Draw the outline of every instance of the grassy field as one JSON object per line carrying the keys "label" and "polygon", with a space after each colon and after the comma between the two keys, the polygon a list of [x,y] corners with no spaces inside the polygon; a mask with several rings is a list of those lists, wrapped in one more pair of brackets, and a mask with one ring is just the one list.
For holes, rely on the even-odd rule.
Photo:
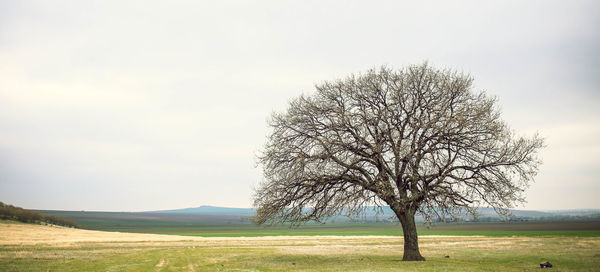
{"label": "grassy field", "polygon": [[[265,227],[246,224],[242,225],[201,225],[169,224],[155,224],[144,222],[140,225],[136,222],[120,223],[116,224],[104,221],[102,225],[96,225],[90,229],[96,230],[126,232],[164,234],[209,237],[231,237],[290,236],[334,235],[343,236],[369,235],[382,236],[402,236],[402,230],[400,225],[396,223],[328,224],[311,224],[293,228],[283,226]],[[600,221],[561,221],[559,222],[512,222],[445,224],[437,224],[432,226],[418,225],[418,235],[490,236],[496,237],[505,236],[584,236],[589,237],[600,236]]]}
{"label": "grassy field", "polygon": [[[233,226],[171,227],[137,227],[117,229],[121,231],[146,233],[169,234],[208,237],[234,237],[287,236],[291,235],[298,236],[328,235],[347,236],[365,235],[386,236],[402,236],[402,230],[400,225],[391,223],[373,223],[371,224],[339,224],[307,225],[296,228],[291,228],[283,226],[273,227],[247,226],[249,225]],[[492,237],[513,236],[537,237],[544,236],[571,236],[594,237],[600,236],[600,222],[589,222],[529,222],[495,223],[447,224],[440,224],[428,227],[422,225],[418,227],[418,235],[442,235],[465,236],[488,236]]]}
{"label": "grassy field", "polygon": [[557,236],[539,237],[493,237],[471,236],[466,237],[438,236],[420,236],[421,253],[427,258],[426,262],[401,262],[402,252],[402,238],[395,236],[302,236],[209,238],[203,237],[104,232],[35,225],[0,222],[0,271],[539,271],[539,262],[550,261],[554,266],[553,271],[597,271],[600,266],[600,237]]}
{"label": "grassy field", "polygon": [[[291,236],[331,235],[344,236],[369,235],[382,236],[402,236],[402,230],[398,223],[389,222],[371,223],[351,223],[351,222],[304,225],[298,228],[290,228],[285,226],[271,227],[254,226],[247,217],[238,215],[216,214],[185,214],[105,212],[59,211],[42,211],[45,213],[66,218],[75,221],[85,229],[124,232],[165,234],[207,237],[232,237]],[[533,237],[548,236],[569,236],[596,237],[600,236],[600,220],[564,221],[532,221],[512,222],[435,224],[431,226],[419,225],[418,230],[419,235],[447,235],[500,237],[511,236]]]}

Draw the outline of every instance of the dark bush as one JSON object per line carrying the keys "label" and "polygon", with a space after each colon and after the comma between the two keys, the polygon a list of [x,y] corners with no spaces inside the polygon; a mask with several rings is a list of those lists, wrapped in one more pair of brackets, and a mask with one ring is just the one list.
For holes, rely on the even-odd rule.
{"label": "dark bush", "polygon": [[0,202],[0,219],[5,220],[11,220],[18,221],[26,223],[35,223],[39,224],[44,223],[63,226],[70,227],[78,227],[77,223],[73,221],[64,219],[56,216],[48,215],[44,215],[40,213],[28,210],[18,207]]}

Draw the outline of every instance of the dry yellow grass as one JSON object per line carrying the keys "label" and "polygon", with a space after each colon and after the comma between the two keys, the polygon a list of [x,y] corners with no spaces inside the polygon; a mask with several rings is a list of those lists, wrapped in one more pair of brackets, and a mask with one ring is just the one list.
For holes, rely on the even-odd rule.
{"label": "dry yellow grass", "polygon": [[233,244],[237,246],[250,246],[258,244],[265,245],[275,245],[279,244],[283,241],[289,245],[315,245],[324,244],[328,245],[343,240],[345,244],[353,244],[364,243],[366,239],[374,240],[397,241],[401,238],[386,236],[284,236],[250,237],[202,237],[167,235],[112,232],[95,231],[69,228],[57,226],[11,223],[3,222],[0,225],[0,245],[35,245],[39,244],[60,246],[75,243],[128,242],[163,242],[192,241],[200,242],[205,245],[218,244],[224,245],[229,244]]}
{"label": "dry yellow grass", "polygon": [[[336,254],[362,251],[385,250],[400,251],[403,241],[402,237],[388,236],[277,236],[255,237],[202,237],[150,234],[93,231],[55,226],[7,223],[3,221],[0,225],[0,245],[34,245],[67,246],[77,243],[89,243],[93,244],[108,243],[115,245],[155,245],[160,246],[169,245],[182,246],[187,245],[191,246],[236,247],[268,247],[294,254]],[[494,237],[472,236],[421,236],[419,240],[423,251],[426,252],[432,248],[462,248],[485,249],[508,249],[525,245],[536,247],[541,238],[531,237]],[[596,239],[586,239],[578,241],[575,245],[600,248],[600,241]]]}
{"label": "dry yellow grass", "polygon": [[171,241],[194,240],[202,240],[201,238],[193,237],[147,234],[108,232],[96,231],[68,228],[59,226],[10,223],[0,223],[0,245],[25,245],[48,244],[58,245],[65,244],[87,242],[124,242],[147,241]]}

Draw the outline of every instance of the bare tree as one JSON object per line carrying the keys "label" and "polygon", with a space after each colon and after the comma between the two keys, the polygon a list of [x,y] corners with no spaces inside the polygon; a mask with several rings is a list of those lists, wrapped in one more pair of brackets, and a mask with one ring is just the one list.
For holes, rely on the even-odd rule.
{"label": "bare tree", "polygon": [[500,118],[495,99],[482,92],[472,92],[472,80],[470,76],[447,70],[435,69],[426,63],[396,71],[385,67],[333,82],[326,82],[316,86],[316,93],[299,97],[290,102],[287,112],[273,114],[269,122],[272,131],[259,158],[259,164],[263,166],[265,179],[255,191],[254,204],[257,209],[256,222],[261,224],[291,222],[296,224],[337,215],[357,215],[367,206],[390,206],[401,223],[404,235],[404,261],[424,261],[419,251],[415,217],[417,211],[429,218],[435,216],[442,217],[463,208],[470,211],[479,206],[491,206],[501,213],[524,201],[523,193],[533,179],[541,162],[536,154],[543,145],[543,139],[536,135],[529,138],[517,137]]}

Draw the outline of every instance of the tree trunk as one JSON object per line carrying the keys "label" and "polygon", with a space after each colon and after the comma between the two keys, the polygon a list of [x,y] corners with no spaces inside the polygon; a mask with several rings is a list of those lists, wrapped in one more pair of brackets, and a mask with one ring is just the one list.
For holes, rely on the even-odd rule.
{"label": "tree trunk", "polygon": [[404,239],[404,250],[403,261],[425,261],[425,258],[421,256],[419,249],[417,231],[414,217],[415,215],[415,211],[406,211],[402,212],[396,212],[397,215],[401,223],[403,229]]}

